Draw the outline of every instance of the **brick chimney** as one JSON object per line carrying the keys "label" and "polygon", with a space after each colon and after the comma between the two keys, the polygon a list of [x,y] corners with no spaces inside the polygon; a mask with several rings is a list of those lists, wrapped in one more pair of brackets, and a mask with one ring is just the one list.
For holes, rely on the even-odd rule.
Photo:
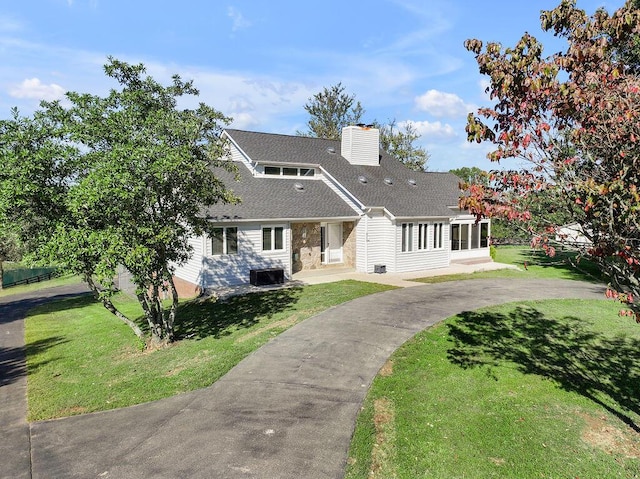
{"label": "brick chimney", "polygon": [[379,166],[379,145],[380,139],[379,130],[370,126],[364,125],[350,126],[344,127],[342,131],[341,148],[341,155],[353,165]]}

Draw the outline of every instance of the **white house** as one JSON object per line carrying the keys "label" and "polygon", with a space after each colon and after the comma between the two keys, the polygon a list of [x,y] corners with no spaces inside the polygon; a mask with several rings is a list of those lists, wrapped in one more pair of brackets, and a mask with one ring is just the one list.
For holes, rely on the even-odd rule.
{"label": "white house", "polygon": [[490,225],[488,219],[476,224],[475,218],[458,210],[459,179],[451,173],[415,172],[379,148],[379,131],[375,128],[351,126],[344,129],[341,141],[253,132],[229,129],[224,132],[230,146],[230,160],[238,165],[240,181],[225,171],[219,172],[223,182],[243,201],[236,205],[215,204],[204,211],[214,228],[212,236],[192,237],[193,257],[175,271],[176,284],[184,295],[201,289],[249,283],[253,274],[269,269],[275,269],[273,280],[290,279],[295,272],[342,266],[361,272],[404,272],[447,267],[452,261],[476,258],[489,258]]}

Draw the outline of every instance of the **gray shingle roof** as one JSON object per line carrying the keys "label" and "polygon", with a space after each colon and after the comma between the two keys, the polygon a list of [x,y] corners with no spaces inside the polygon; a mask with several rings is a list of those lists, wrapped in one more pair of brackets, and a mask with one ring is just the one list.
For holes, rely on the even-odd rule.
{"label": "gray shingle roof", "polygon": [[[255,219],[319,219],[337,217],[348,217],[357,218],[359,214],[346,203],[322,181],[299,178],[282,178],[254,177],[244,165],[239,165],[239,181],[235,180],[234,175],[222,169],[216,169],[216,174],[223,182],[226,188],[232,190],[236,196],[240,197],[242,202],[238,205],[217,203],[205,209],[204,214],[214,221],[235,221]],[[302,189],[296,188],[296,184],[302,185]]]}
{"label": "gray shingle roof", "polygon": [[[352,165],[340,155],[341,141],[228,129],[227,133],[253,161],[264,163],[287,163],[320,165],[359,200],[366,207],[384,207],[396,217],[449,217],[454,215],[450,207],[457,205],[460,192],[458,188],[459,178],[451,173],[417,172],[410,170],[402,163],[381,150],[379,166],[366,166]],[[268,191],[277,191],[283,205],[271,205],[277,208],[287,209],[286,202],[293,202],[299,207],[322,210],[322,214],[313,216],[343,216],[344,208],[338,208],[338,202],[345,204],[327,186],[316,185],[317,181],[253,178],[249,178],[246,190],[242,187],[246,196],[243,206],[252,209],[252,214],[267,213],[268,205],[258,207],[248,206],[258,197],[249,190],[253,188],[264,188]],[[315,198],[316,205],[303,204],[295,195],[286,194],[290,191],[297,193],[293,187],[294,182],[313,183],[309,188],[309,199]],[[366,177],[366,184],[359,180],[360,176]],[[333,208],[337,208],[335,213],[327,215]],[[415,186],[411,185],[407,180],[414,180]],[[391,178],[391,185],[384,181]],[[271,216],[255,216],[267,218]]]}

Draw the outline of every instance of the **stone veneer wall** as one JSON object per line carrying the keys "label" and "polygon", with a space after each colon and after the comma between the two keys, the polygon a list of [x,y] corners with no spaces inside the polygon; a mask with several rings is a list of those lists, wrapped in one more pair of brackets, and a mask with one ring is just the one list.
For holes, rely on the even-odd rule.
{"label": "stone veneer wall", "polygon": [[[293,255],[292,262],[292,272],[295,273],[300,271],[317,269],[321,267],[321,244],[320,223],[295,223],[291,225],[292,233],[292,251]],[[303,238],[303,233],[306,228],[306,238]]]}
{"label": "stone veneer wall", "polygon": [[[292,235],[292,251],[293,255],[292,268],[293,273],[310,270],[319,269],[325,267],[321,262],[321,244],[320,223],[295,223],[291,225]],[[355,222],[343,222],[343,265],[347,267],[355,267],[356,262],[356,239]],[[303,233],[306,228],[306,238],[303,238]]]}
{"label": "stone veneer wall", "polygon": [[355,222],[344,222],[343,225],[343,262],[345,267],[355,268],[356,262],[356,235]]}

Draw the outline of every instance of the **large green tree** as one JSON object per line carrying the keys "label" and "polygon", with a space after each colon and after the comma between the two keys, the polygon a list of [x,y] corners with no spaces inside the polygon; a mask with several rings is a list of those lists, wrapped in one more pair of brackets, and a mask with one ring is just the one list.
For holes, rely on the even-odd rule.
{"label": "large green tree", "polygon": [[553,240],[577,249],[596,263],[610,281],[610,293],[628,305],[627,312],[640,320],[640,200],[640,80],[635,71],[636,61],[622,53],[632,48],[640,33],[640,12],[631,1],[610,15],[602,8],[592,16],[577,8],[574,0],[563,0],[557,8],[541,13],[542,28],[566,40],[566,49],[544,57],[541,42],[526,33],[515,47],[503,49],[500,44],[468,40],[465,47],[475,54],[481,72],[491,78],[488,92],[495,103],[468,117],[467,133],[471,141],[490,141],[496,146],[489,159],[502,162],[516,160],[526,166],[512,171],[493,171],[489,185],[470,185],[460,204],[480,216],[486,215],[527,222],[531,217],[531,199],[543,192],[578,224],[589,243],[577,243],[564,236],[551,215],[545,227],[537,229],[534,244],[541,244],[551,256],[554,252]]}
{"label": "large green tree", "polygon": [[[175,266],[186,261],[192,252],[187,239],[208,229],[208,222],[200,215],[202,207],[220,201],[237,201],[215,175],[215,167],[234,169],[225,158],[225,143],[220,139],[221,125],[228,121],[221,113],[202,103],[195,109],[178,109],[178,100],[184,96],[196,96],[198,92],[191,82],[186,82],[176,75],[170,85],[164,86],[145,74],[144,65],[132,65],[110,58],[104,72],[120,85],[105,97],[71,92],[66,94],[68,107],[58,102],[42,102],[39,110],[31,117],[14,116],[0,124],[0,153],[4,169],[0,173],[0,215],[30,240],[36,257],[62,266],[81,275],[104,306],[130,326],[140,338],[145,337],[137,325],[118,310],[110,299],[116,290],[113,280],[118,267],[123,266],[131,272],[151,335],[149,344],[160,345],[173,340],[178,298],[172,275]],[[171,298],[169,307],[163,306],[164,297]]]}
{"label": "large green tree", "polygon": [[0,241],[0,290],[3,290],[4,266],[4,262],[9,261],[20,261],[22,250],[19,238],[14,232],[7,229],[8,223],[0,221]]}
{"label": "large green tree", "polygon": [[[297,133],[301,135],[327,139],[340,140],[343,128],[350,125],[360,124],[365,111],[360,102],[356,100],[355,94],[348,94],[343,84],[339,83],[325,88],[313,96],[304,107],[309,115],[308,125],[308,131]],[[420,171],[426,169],[426,164],[429,158],[428,151],[414,143],[421,137],[411,122],[407,122],[402,125],[398,125],[395,119],[385,124],[373,120],[372,125],[380,130],[380,142],[383,149],[413,170]]]}
{"label": "large green tree", "polygon": [[423,147],[417,146],[415,142],[421,137],[411,122],[407,122],[399,126],[394,118],[386,124],[377,125],[380,130],[380,139],[381,147],[388,153],[403,163],[409,168],[415,171],[424,171],[427,167],[427,163],[429,159],[430,155]]}
{"label": "large green tree", "polygon": [[355,95],[346,93],[345,88],[341,83],[325,88],[310,98],[304,108],[310,116],[307,124],[308,128],[308,132],[301,132],[302,135],[328,139],[339,140],[341,136],[342,129],[347,126],[360,123],[361,119],[364,114],[364,110],[359,101],[357,101]]}
{"label": "large green tree", "polygon": [[487,172],[476,166],[471,167],[462,167],[454,169],[448,170],[452,173],[459,177],[463,182],[470,183],[477,183],[486,184],[489,176]]}

